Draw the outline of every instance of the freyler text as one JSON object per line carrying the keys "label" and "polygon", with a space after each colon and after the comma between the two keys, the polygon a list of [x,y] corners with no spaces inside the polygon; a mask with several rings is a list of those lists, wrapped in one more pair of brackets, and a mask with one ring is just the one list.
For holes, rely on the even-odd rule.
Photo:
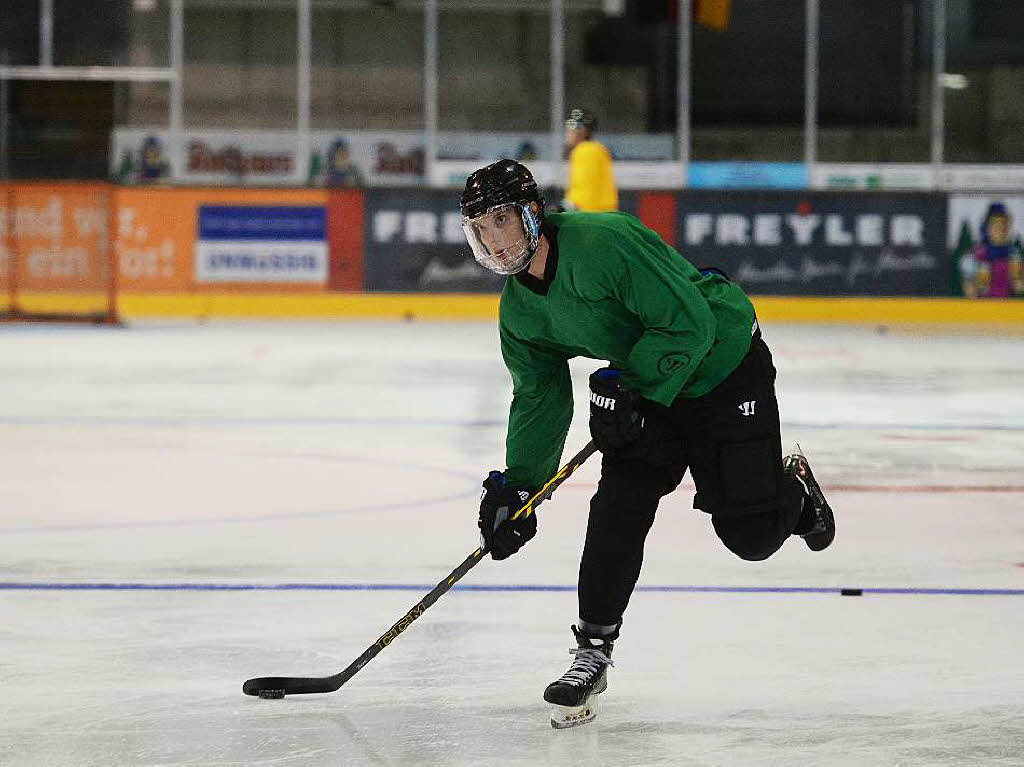
{"label": "freyler text", "polygon": [[768,247],[789,245],[802,246],[848,247],[852,246],[871,247],[921,247],[925,240],[925,220],[920,216],[906,213],[886,215],[873,213],[853,215],[835,213],[823,215],[818,214],[780,213],[710,213],[695,212],[686,214],[684,228],[685,245],[746,246]]}

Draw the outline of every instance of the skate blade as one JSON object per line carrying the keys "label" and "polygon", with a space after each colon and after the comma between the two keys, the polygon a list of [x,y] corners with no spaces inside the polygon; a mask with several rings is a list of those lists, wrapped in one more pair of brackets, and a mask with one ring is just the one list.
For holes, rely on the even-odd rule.
{"label": "skate blade", "polygon": [[596,697],[592,696],[587,702],[580,706],[571,707],[567,706],[553,705],[551,715],[551,727],[557,729],[565,729],[585,724],[593,720],[596,716]]}

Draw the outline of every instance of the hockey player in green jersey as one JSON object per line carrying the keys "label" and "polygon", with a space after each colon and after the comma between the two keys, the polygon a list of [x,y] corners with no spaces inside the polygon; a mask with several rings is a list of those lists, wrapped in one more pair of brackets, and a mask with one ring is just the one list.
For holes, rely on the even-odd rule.
{"label": "hockey player in green jersey", "polygon": [[698,270],[637,219],[622,213],[554,213],[547,216],[532,173],[517,161],[503,160],[472,173],[461,197],[463,228],[477,260],[488,269],[508,276],[501,296],[499,329],[502,356],[513,380],[504,472],[492,471],[484,482],[478,520],[482,541],[494,559],[508,558],[536,534],[536,515],[508,519],[558,467],[573,409],[568,359],[581,356],[609,363],[590,376],[590,431],[603,456],[599,486],[592,499],[578,582],[579,622],[572,628],[578,644],[570,669],[544,691],[545,700],[555,705],[552,726],[571,726],[594,718],[594,696],[606,689],[613,644],[641,568],[644,544],[660,499],[677,487],[688,468],[696,488],[694,507],[710,514],[715,534],[740,558],[757,561],[773,555],[791,534],[799,536],[815,551],[828,547],[835,534],[834,516],[801,452],[783,457],[772,355],[762,338],[752,305],[739,286],[715,270]]}

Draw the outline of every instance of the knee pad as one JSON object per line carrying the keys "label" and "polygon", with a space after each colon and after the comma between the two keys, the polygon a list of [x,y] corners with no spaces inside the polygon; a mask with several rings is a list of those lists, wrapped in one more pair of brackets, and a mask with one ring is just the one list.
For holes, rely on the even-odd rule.
{"label": "knee pad", "polygon": [[749,561],[760,561],[768,558],[778,550],[790,534],[782,528],[779,511],[770,511],[741,516],[713,515],[712,522],[717,535],[726,547],[740,558]]}

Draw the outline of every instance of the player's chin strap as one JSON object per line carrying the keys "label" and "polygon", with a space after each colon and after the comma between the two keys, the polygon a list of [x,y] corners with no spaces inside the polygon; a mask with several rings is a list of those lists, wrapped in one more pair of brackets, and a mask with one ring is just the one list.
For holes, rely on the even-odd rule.
{"label": "player's chin strap", "polygon": [[[242,685],[244,694],[266,698],[281,698],[289,694],[325,693],[336,691],[388,645],[471,569],[483,559],[488,549],[481,547],[473,552],[454,570],[346,668],[333,676],[315,678],[293,677],[266,677],[249,679]],[[539,505],[550,497],[558,486],[572,475],[597,449],[592,440],[538,490],[511,518],[532,514]]]}

